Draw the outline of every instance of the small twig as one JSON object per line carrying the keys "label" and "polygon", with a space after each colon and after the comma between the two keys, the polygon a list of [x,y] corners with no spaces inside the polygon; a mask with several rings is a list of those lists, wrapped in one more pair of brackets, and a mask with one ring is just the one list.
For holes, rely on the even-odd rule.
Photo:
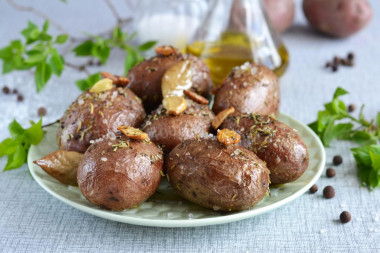
{"label": "small twig", "polygon": [[119,26],[122,22],[122,19],[118,13],[115,6],[113,4],[110,0],[104,0],[107,5],[115,17],[117,21],[117,23]]}
{"label": "small twig", "polygon": [[65,64],[67,66],[71,68],[76,69],[76,70],[85,72],[88,75],[90,75],[90,73],[87,69],[87,66],[92,64],[92,60],[90,60],[85,63],[80,65],[78,65],[74,64],[66,61]]}
{"label": "small twig", "polygon": [[49,20],[50,24],[53,26],[62,33],[69,34],[67,30],[66,30],[60,25],[49,18],[45,13],[41,12],[41,11],[29,6],[28,7],[19,5],[12,0],[7,0],[10,5],[14,8],[20,11],[29,12],[31,12],[38,16],[42,17],[44,19]]}
{"label": "small twig", "polygon": [[47,124],[42,125],[42,128],[46,128],[47,127],[55,124],[59,122],[60,120],[59,119],[55,121]]}

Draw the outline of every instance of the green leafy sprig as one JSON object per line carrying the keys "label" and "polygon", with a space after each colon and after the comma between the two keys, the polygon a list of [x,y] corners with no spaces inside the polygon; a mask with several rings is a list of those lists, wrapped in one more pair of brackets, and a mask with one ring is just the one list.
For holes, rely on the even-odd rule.
{"label": "green leafy sprig", "polygon": [[28,22],[28,26],[21,33],[25,40],[12,40],[9,45],[0,49],[0,59],[3,60],[3,66],[2,73],[5,74],[15,70],[34,70],[34,74],[37,91],[39,91],[46,85],[52,74],[54,74],[59,77],[64,69],[64,59],[58,52],[55,46],[66,42],[68,38],[68,34],[62,34],[54,37],[48,33],[49,26],[49,22],[45,21],[41,30],[33,22]]}
{"label": "green leafy sprig", "polygon": [[0,143],[0,157],[7,156],[7,162],[5,166],[4,171],[15,169],[20,167],[26,162],[28,153],[31,145],[37,145],[42,139],[44,133],[42,129],[42,120],[36,123],[30,122],[32,127],[25,129],[15,120],[8,125],[8,127],[11,137],[4,140]]}
{"label": "green leafy sprig", "polygon": [[338,87],[334,93],[332,101],[324,105],[325,110],[319,110],[317,120],[309,124],[309,126],[320,138],[325,147],[329,147],[333,139],[353,141],[361,147],[351,149],[353,155],[357,163],[359,179],[360,178],[363,185],[369,187],[370,190],[380,186],[380,147],[379,143],[380,137],[380,113],[378,113],[376,119],[366,120],[363,113],[364,105],[361,106],[358,118],[354,117],[348,113],[344,102],[338,98],[349,93],[342,88]]}

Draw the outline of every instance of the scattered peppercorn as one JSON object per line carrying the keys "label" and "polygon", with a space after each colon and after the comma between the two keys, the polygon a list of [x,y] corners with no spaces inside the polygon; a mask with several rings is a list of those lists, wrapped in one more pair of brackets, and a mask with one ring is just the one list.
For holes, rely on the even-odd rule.
{"label": "scattered peppercorn", "polygon": [[335,176],[336,175],[336,171],[332,168],[328,168],[326,171],[326,176],[329,178],[331,178]]}
{"label": "scattered peppercorn", "polygon": [[17,89],[13,89],[12,93],[14,94],[18,94],[18,90]]}
{"label": "scattered peppercorn", "polygon": [[335,72],[338,70],[338,65],[335,65],[335,63],[332,67],[332,71]]}
{"label": "scattered peppercorn", "polygon": [[349,60],[353,60],[355,56],[354,53],[350,52],[350,54],[349,52],[347,57]]}
{"label": "scattered peppercorn", "polygon": [[333,187],[331,186],[326,186],[323,191],[323,195],[326,199],[330,199],[334,197],[335,195],[335,191]]}
{"label": "scattered peppercorn", "polygon": [[341,66],[354,66],[354,54],[350,52],[347,56],[347,58],[341,58],[337,56],[334,56],[333,60],[326,63],[325,66],[327,68],[332,68],[330,69],[334,72],[338,71],[340,65]]}
{"label": "scattered peppercorn", "polygon": [[339,64],[339,63],[341,59],[339,57],[335,56],[333,59],[334,64]]}
{"label": "scattered peppercorn", "polygon": [[343,211],[340,215],[340,221],[343,223],[348,223],[351,219],[351,214],[347,211]]}
{"label": "scattered peppercorn", "polygon": [[46,108],[42,107],[38,108],[38,109],[37,113],[39,117],[44,116],[48,113],[47,112]]}
{"label": "scattered peppercorn", "polygon": [[351,112],[355,111],[356,107],[354,104],[350,104],[348,107],[348,112]]}
{"label": "scattered peppercorn", "polygon": [[333,157],[333,164],[337,166],[338,165],[340,165],[343,161],[342,157],[339,155],[337,155]]}
{"label": "scattered peppercorn", "polygon": [[310,193],[313,194],[317,192],[318,191],[318,187],[315,183],[309,190]]}
{"label": "scattered peppercorn", "polygon": [[4,94],[9,94],[10,92],[10,91],[9,87],[5,86],[4,86],[2,90]]}
{"label": "scattered peppercorn", "polygon": [[21,101],[25,100],[24,99],[23,95],[19,94],[18,96],[17,94],[17,101],[21,102]]}
{"label": "scattered peppercorn", "polygon": [[332,63],[331,62],[327,62],[325,66],[327,68],[332,67]]}

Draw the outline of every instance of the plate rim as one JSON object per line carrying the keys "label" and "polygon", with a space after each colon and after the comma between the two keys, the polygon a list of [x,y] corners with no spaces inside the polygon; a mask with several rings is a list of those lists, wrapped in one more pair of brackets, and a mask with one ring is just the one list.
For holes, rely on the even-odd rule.
{"label": "plate rim", "polygon": [[79,204],[58,194],[52,190],[43,183],[41,178],[36,175],[34,169],[30,169],[34,166],[32,155],[34,153],[35,145],[32,145],[29,151],[27,160],[28,168],[33,177],[40,186],[51,195],[68,205],[86,213],[88,213],[98,217],[114,221],[135,225],[151,227],[194,227],[223,224],[242,220],[254,217],[278,208],[286,204],[291,202],[306,192],[320,177],[325,166],[326,156],[324,147],[318,136],[306,125],[293,117],[283,113],[279,113],[279,117],[285,117],[304,127],[308,134],[312,136],[321,153],[322,158],[318,165],[318,170],[309,183],[305,185],[300,189],[291,195],[274,203],[255,210],[249,210],[242,213],[238,212],[223,216],[209,218],[191,219],[186,220],[166,219],[158,220],[142,218],[123,216],[117,214],[106,210],[96,209]]}

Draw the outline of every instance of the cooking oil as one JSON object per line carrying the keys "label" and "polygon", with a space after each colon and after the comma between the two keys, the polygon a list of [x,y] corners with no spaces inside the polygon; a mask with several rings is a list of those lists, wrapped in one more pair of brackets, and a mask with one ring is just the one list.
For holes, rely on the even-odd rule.
{"label": "cooking oil", "polygon": [[288,65],[289,59],[288,52],[283,43],[278,46],[271,44],[268,45],[267,41],[256,40],[244,33],[225,31],[221,35],[219,40],[211,42],[195,41],[186,48],[186,52],[201,58],[210,69],[211,77],[215,86],[217,86],[225,79],[232,69],[233,67],[242,65],[246,62],[256,62],[264,64],[275,72],[277,76],[281,76],[285,71]]}

